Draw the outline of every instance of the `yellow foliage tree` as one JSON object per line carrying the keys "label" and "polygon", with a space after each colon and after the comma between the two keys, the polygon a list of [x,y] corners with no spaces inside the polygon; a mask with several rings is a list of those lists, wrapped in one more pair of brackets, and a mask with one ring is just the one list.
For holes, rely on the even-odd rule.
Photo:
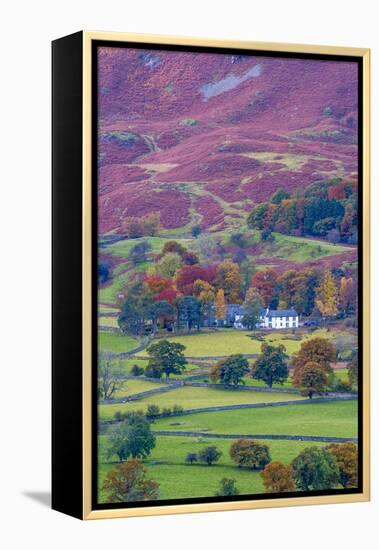
{"label": "yellow foliage tree", "polygon": [[225,320],[226,316],[226,312],[227,308],[223,289],[219,289],[217,292],[216,297],[216,319],[220,321]]}
{"label": "yellow foliage tree", "polygon": [[320,312],[323,317],[331,317],[337,314],[338,310],[337,305],[337,288],[334,279],[330,270],[327,270],[322,280],[320,285],[317,289],[316,299],[315,301],[316,305]]}

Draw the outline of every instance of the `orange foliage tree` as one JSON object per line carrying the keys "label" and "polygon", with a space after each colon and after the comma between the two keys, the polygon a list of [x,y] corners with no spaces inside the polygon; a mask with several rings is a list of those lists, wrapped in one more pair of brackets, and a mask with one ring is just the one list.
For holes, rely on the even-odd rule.
{"label": "orange foliage tree", "polygon": [[103,490],[107,492],[109,502],[123,502],[146,501],[156,500],[159,495],[159,484],[155,481],[146,479],[146,469],[140,460],[136,459],[131,459],[116,466],[114,470],[109,470],[103,484]]}
{"label": "orange foliage tree", "polygon": [[277,461],[273,461],[266,466],[261,474],[266,493],[288,492],[295,491],[295,485],[293,477],[293,471],[291,466],[287,466],[281,462]]}

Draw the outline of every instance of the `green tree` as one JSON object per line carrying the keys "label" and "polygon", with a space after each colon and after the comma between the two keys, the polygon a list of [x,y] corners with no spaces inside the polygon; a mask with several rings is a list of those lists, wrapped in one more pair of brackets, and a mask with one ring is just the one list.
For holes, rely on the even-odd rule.
{"label": "green tree", "polygon": [[237,387],[245,375],[249,370],[248,360],[240,354],[234,354],[223,360],[218,361],[212,368],[210,374],[212,381],[219,381],[224,385]]}
{"label": "green tree", "polygon": [[176,312],[176,308],[169,303],[168,301],[164,300],[159,300],[152,305],[151,310],[153,325],[153,335],[155,335],[157,330],[157,323],[159,318],[167,318],[173,316]]}
{"label": "green tree", "polygon": [[189,331],[194,327],[197,327],[199,329],[201,317],[200,302],[193,296],[185,296],[178,302],[178,308],[179,318],[186,326]]}
{"label": "green tree", "polygon": [[199,452],[198,457],[200,461],[205,462],[206,462],[208,466],[211,466],[213,463],[218,461],[222,455],[222,452],[218,450],[216,446],[209,446],[204,448]]}
{"label": "green tree", "polygon": [[283,384],[287,380],[289,373],[287,363],[288,355],[285,353],[286,349],[282,344],[275,346],[265,343],[263,343],[261,347],[261,354],[252,366],[251,375],[255,379],[264,381],[271,389],[274,382],[275,383]]}
{"label": "green tree", "polygon": [[155,267],[155,272],[163,277],[171,279],[173,278],[177,270],[181,267],[182,263],[181,257],[178,253],[170,252],[172,253],[167,253],[156,262]]}
{"label": "green tree", "polygon": [[117,465],[115,468],[107,472],[106,477],[103,483],[103,489],[107,494],[109,502],[119,503],[141,501],[149,501],[156,500],[159,495],[159,484],[155,481],[146,479],[146,469],[140,461],[136,459],[132,459]]}
{"label": "green tree", "polygon": [[133,246],[130,251],[128,255],[128,257],[132,262],[135,265],[145,262],[147,259],[147,254],[151,249],[151,244],[147,241],[141,241]]}
{"label": "green tree", "polygon": [[150,423],[145,416],[136,412],[130,413],[124,421],[118,423],[111,427],[108,438],[109,445],[109,449],[108,453],[109,457],[116,455],[121,463],[130,457],[135,458],[146,458],[155,446],[155,437],[150,428]]}
{"label": "green tree", "polygon": [[169,378],[170,374],[181,374],[186,367],[187,361],[184,355],[185,346],[179,343],[174,342],[170,342],[167,340],[161,340],[151,345],[146,349],[150,357],[147,369],[157,373],[165,374],[167,379]]}
{"label": "green tree", "polygon": [[253,288],[249,288],[246,294],[245,299],[243,306],[245,313],[243,319],[243,323],[249,330],[255,329],[259,321],[260,312],[263,307],[263,302],[258,292]]}
{"label": "green tree", "polygon": [[267,464],[271,462],[271,457],[269,448],[266,444],[261,444],[251,439],[239,439],[232,444],[230,448],[230,456],[237,465],[242,468],[250,468],[254,470],[262,470]]}
{"label": "green tree", "polygon": [[282,188],[278,188],[271,197],[270,202],[276,204],[280,204],[283,200],[288,199],[290,198],[290,194],[285,190]]}
{"label": "green tree", "polygon": [[191,452],[187,454],[185,459],[186,463],[192,465],[193,463],[198,461],[198,457],[196,453]]}
{"label": "green tree", "polygon": [[138,282],[130,287],[128,291],[119,316],[118,321],[119,326],[123,332],[128,332],[132,334],[140,335],[144,334],[146,323],[152,320],[152,314],[153,294],[148,285],[144,283]]}
{"label": "green tree", "polygon": [[218,491],[216,492],[215,496],[234,496],[239,494],[239,492],[236,485],[236,481],[235,479],[227,478],[222,478],[219,483],[220,486]]}
{"label": "green tree", "polygon": [[330,489],[337,486],[339,482],[339,469],[335,457],[327,450],[314,447],[304,449],[292,462],[292,465],[296,487],[302,491],[323,490]]}

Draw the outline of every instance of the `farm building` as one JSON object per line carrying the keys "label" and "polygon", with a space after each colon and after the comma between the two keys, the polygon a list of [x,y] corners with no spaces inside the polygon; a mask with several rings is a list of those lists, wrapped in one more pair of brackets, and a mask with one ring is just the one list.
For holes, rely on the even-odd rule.
{"label": "farm building", "polygon": [[291,328],[295,328],[299,327],[299,316],[295,309],[272,310],[268,308],[261,311],[260,316],[260,328],[276,329]]}

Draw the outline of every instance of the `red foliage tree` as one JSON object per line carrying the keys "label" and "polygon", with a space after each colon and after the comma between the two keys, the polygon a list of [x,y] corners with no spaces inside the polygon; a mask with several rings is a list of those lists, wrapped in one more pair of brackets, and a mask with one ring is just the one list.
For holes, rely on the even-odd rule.
{"label": "red foliage tree", "polygon": [[176,283],[177,288],[185,295],[191,295],[193,292],[193,283],[199,279],[207,282],[212,283],[216,275],[216,269],[211,266],[207,267],[202,267],[198,265],[184,265],[177,274]]}
{"label": "red foliage tree", "polygon": [[268,307],[274,295],[277,282],[277,275],[275,271],[271,269],[267,269],[265,270],[259,271],[252,277],[251,286],[257,290],[263,301],[265,307]]}

